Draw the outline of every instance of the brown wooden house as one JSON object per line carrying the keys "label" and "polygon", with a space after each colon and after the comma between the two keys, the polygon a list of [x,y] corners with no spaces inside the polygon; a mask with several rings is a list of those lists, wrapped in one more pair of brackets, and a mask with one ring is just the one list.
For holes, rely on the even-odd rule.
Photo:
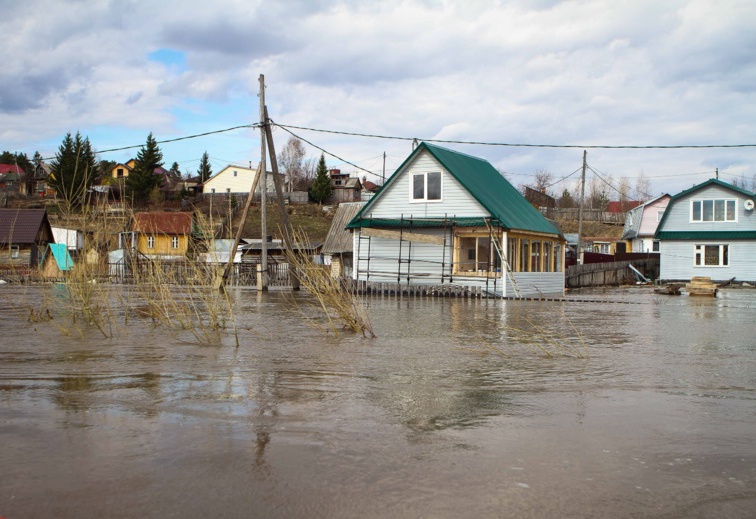
{"label": "brown wooden house", "polygon": [[48,244],[54,241],[52,230],[45,209],[0,209],[0,268],[22,268],[37,267],[40,259]]}

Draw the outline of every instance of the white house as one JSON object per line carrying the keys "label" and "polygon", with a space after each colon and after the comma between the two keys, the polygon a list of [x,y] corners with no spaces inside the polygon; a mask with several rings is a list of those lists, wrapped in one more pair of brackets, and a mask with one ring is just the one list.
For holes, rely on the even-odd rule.
{"label": "white house", "polygon": [[659,241],[654,239],[656,231],[671,197],[667,194],[663,194],[630,210],[626,214],[625,223],[621,240],[629,242],[628,252],[638,253],[659,252]]}
{"label": "white house", "polygon": [[[203,187],[203,194],[207,195],[212,194],[248,194],[254,181],[256,169],[233,165],[229,165],[215,175],[204,182]],[[267,193],[275,193],[274,177],[272,172],[267,172]],[[286,190],[283,181],[285,175],[279,174],[279,178],[282,180],[281,189]],[[255,192],[260,194],[261,184],[259,181]]]}
{"label": "white house", "polygon": [[660,280],[665,281],[688,281],[694,276],[708,276],[714,281],[724,281],[734,278],[740,281],[756,282],[756,216],[754,212],[754,193],[715,179],[711,179],[672,196],[654,238],[660,241]]}
{"label": "white house", "polygon": [[537,210],[486,160],[422,142],[387,181],[385,185],[346,226],[353,231],[353,279],[368,281],[431,285],[455,285],[479,287],[489,295],[508,297],[533,297],[564,294],[564,239],[560,232]]}

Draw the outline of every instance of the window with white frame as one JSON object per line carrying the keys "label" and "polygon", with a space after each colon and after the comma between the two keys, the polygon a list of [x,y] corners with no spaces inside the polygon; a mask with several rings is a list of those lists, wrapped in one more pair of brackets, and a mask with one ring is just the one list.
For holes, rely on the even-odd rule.
{"label": "window with white frame", "polygon": [[729,246],[726,244],[695,244],[695,266],[710,267],[724,267],[729,265]]}
{"label": "window with white frame", "polygon": [[691,201],[691,222],[735,222],[737,213],[737,199],[695,199]]}
{"label": "window with white frame", "polygon": [[411,201],[440,201],[442,197],[442,179],[441,172],[429,172],[425,173],[415,173],[411,175]]}
{"label": "window with white frame", "polygon": [[179,247],[179,239],[177,236],[173,236],[171,239],[171,247],[174,249],[178,249]]}
{"label": "window with white frame", "polygon": [[147,245],[148,249],[153,249],[155,244],[155,240],[154,236],[148,236],[147,239]]}
{"label": "window with white frame", "polygon": [[18,259],[20,254],[20,247],[17,245],[11,245],[10,249],[11,253],[11,258],[14,259]]}

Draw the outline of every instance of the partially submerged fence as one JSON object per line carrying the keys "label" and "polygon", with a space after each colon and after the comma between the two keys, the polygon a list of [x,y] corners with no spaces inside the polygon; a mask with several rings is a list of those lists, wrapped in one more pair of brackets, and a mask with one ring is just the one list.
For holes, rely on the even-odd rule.
{"label": "partially submerged fence", "polygon": [[446,285],[429,285],[405,284],[386,282],[378,282],[362,280],[354,280],[350,278],[346,278],[342,280],[346,290],[359,295],[379,295],[396,296],[419,297],[441,297],[464,298],[483,298],[484,292],[481,286],[467,286],[444,284]]}
{"label": "partially submerged fence", "polygon": [[570,288],[578,288],[600,286],[616,286],[626,284],[634,284],[637,280],[629,265],[634,267],[646,277],[653,280],[659,277],[659,259],[655,258],[642,259],[575,265],[568,267],[565,273],[565,287]]}

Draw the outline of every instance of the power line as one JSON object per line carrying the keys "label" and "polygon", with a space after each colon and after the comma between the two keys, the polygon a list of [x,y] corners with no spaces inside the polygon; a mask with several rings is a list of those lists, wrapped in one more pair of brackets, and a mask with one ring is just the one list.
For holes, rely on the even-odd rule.
{"label": "power line", "polygon": [[433,139],[421,139],[413,137],[390,136],[377,134],[370,134],[321,129],[291,125],[284,125],[276,123],[271,123],[285,130],[289,128],[308,131],[350,136],[409,141],[421,140],[427,142],[492,146],[509,147],[550,148],[608,149],[694,149],[717,148],[756,148],[756,144],[719,144],[697,145],[583,145],[549,144],[508,143],[496,142],[472,141]]}

